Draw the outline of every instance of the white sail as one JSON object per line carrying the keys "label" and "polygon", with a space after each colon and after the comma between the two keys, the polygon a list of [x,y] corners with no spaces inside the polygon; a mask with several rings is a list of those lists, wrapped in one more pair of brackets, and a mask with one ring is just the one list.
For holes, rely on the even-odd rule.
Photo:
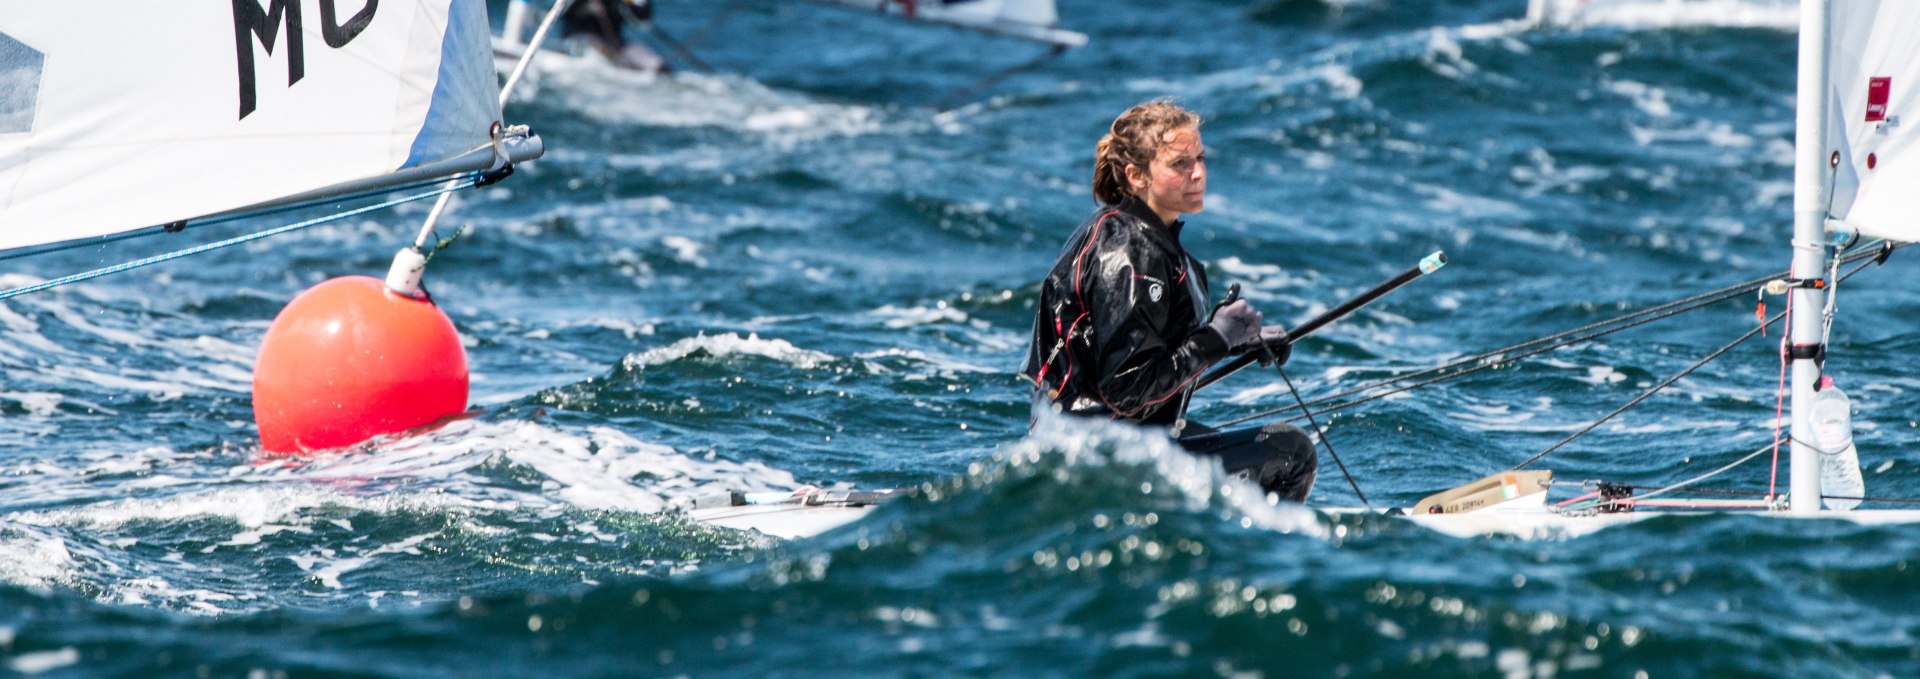
{"label": "white sail", "polygon": [[378,178],[485,146],[500,115],[483,0],[227,0],[188,2],[132,2],[125,0],[0,0],[0,249],[98,236],[224,212],[327,187]]}
{"label": "white sail", "polygon": [[1829,57],[1830,107],[1834,119],[1829,138],[1840,158],[1835,174],[1830,215],[1863,234],[1905,242],[1920,242],[1920,203],[1914,202],[1920,183],[1920,140],[1912,128],[1920,123],[1920,3],[1850,0],[1832,5]]}
{"label": "white sail", "polygon": [[910,19],[942,24],[1053,44],[1062,47],[1080,47],[1088,42],[1084,34],[1057,28],[1058,15],[1054,0],[812,0],[818,3],[873,10]]}

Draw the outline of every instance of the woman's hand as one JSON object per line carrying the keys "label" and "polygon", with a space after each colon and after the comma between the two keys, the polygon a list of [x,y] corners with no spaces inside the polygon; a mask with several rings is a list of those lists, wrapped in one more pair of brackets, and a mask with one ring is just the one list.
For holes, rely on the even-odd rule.
{"label": "woman's hand", "polygon": [[1218,309],[1208,323],[1208,327],[1218,333],[1225,341],[1228,347],[1235,350],[1258,341],[1261,335],[1262,314],[1244,299],[1239,299]]}

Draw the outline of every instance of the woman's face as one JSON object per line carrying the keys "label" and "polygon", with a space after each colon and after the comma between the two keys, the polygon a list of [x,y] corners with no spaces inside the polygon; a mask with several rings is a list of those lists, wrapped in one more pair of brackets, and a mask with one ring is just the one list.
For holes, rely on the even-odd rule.
{"label": "woman's face", "polygon": [[1127,173],[1135,192],[1156,214],[1169,223],[1180,215],[1197,213],[1203,211],[1206,180],[1204,149],[1198,128],[1188,127],[1167,132],[1162,138],[1156,155],[1145,172],[1137,172],[1138,166],[1128,166]]}

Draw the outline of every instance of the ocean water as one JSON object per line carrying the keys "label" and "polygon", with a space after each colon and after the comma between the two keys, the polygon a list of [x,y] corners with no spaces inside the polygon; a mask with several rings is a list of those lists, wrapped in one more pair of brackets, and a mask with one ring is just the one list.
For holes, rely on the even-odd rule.
{"label": "ocean water", "polygon": [[[590,65],[549,70],[506,114],[543,134],[550,151],[502,184],[464,194],[445,224],[471,227],[428,271],[428,285],[463,334],[474,377],[470,416],[430,432],[301,460],[263,456],[251,418],[250,375],[260,336],[287,299],[333,275],[380,274],[426,213],[416,204],[252,245],[0,303],[0,675],[47,676],[469,676],[1920,677],[1920,528],[1726,515],[1661,517],[1568,540],[1454,539],[1391,517],[1335,516],[1312,508],[1410,502],[1524,461],[1755,326],[1753,298],[1741,299],[1320,418],[1353,483],[1327,457],[1309,506],[1275,506],[1149,431],[1048,418],[1029,435],[1027,389],[1017,377],[1039,278],[1092,202],[1087,184],[1093,142],[1127,105],[1167,95],[1205,114],[1211,193],[1184,236],[1219,288],[1236,281],[1271,320],[1300,322],[1442,249],[1453,264],[1301,342],[1285,369],[1308,398],[1785,270],[1790,219],[1795,36],[1771,2],[1715,2],[1716,12],[1675,12],[1652,0],[1578,27],[1526,28],[1521,0],[1061,2],[1065,24],[1093,42],[941,112],[924,106],[1040,52],[1033,45],[785,2],[711,3],[663,0],[658,23],[719,70],[645,79]],[[1777,326],[1538,463],[1567,480],[1667,484],[1720,467],[1774,439]],[[1849,391],[1869,495],[1920,498],[1920,386],[1906,321],[1920,309],[1903,251],[1842,284],[1828,371]],[[663,509],[713,489],[778,491],[804,484],[920,490],[843,529],[800,542],[693,525]],[[1194,417],[1219,423],[1291,404],[1277,374],[1251,369],[1200,393]],[[178,246],[154,239],[9,263],[0,283],[37,281]],[[1766,457],[1708,483],[1717,489],[1766,490]]]}

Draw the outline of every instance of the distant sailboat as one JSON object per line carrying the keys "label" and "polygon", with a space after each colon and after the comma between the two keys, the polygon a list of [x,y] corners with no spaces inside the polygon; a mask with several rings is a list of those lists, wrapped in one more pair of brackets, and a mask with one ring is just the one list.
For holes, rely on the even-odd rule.
{"label": "distant sailboat", "polygon": [[1085,34],[1058,28],[1059,16],[1054,0],[808,0],[815,3],[879,12],[904,19],[943,25],[1045,43],[1062,49],[1084,46],[1089,40]]}
{"label": "distant sailboat", "polygon": [[[1030,69],[1073,48],[1088,44],[1087,35],[1061,28],[1054,0],[805,0],[810,4],[876,12],[905,21],[961,29],[1039,43],[1048,47],[1045,55],[983,77],[979,82],[944,98],[942,102],[963,98],[1020,71]],[[589,35],[577,36],[570,53],[552,57],[576,60],[602,58],[616,67],[651,74],[666,71],[667,60],[637,41],[627,39],[627,32],[645,32],[678,59],[678,64],[702,71],[713,70],[686,45],[666,34],[652,19],[657,0],[591,0],[598,5],[588,14],[599,19],[579,21],[593,27]],[[501,33],[493,44],[503,70],[508,62],[519,59],[526,49],[525,37],[533,28],[535,0],[510,0]],[[554,0],[553,11],[565,11],[588,0]],[[737,5],[750,0],[734,0],[713,23],[720,23]]]}
{"label": "distant sailboat", "polygon": [[1527,20],[1530,24],[1553,26],[1585,26],[1656,27],[1701,25],[1791,28],[1799,21],[1798,0],[1528,0]]}

